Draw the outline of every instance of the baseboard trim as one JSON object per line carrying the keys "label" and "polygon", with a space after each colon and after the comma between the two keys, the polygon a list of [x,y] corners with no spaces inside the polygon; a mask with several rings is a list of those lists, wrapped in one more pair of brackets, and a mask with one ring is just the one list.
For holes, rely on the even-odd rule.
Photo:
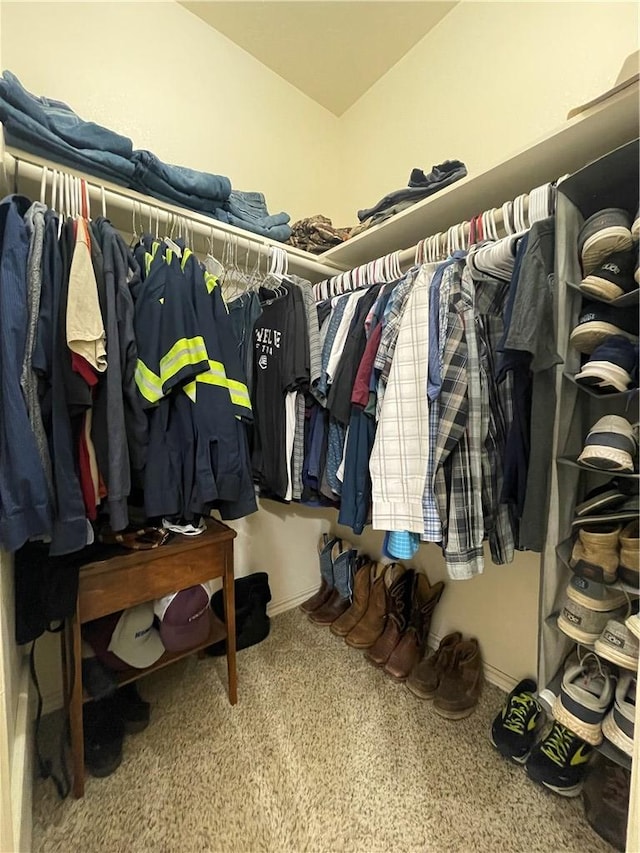
{"label": "baseboard trim", "polygon": [[268,607],[268,615],[272,617],[295,608],[316,592],[318,588],[318,583],[311,587],[293,596],[276,602],[272,602]]}
{"label": "baseboard trim", "polygon": [[32,790],[33,768],[33,706],[28,657],[24,656],[21,663],[12,763],[11,768],[11,789],[13,832],[15,850],[24,853],[31,850],[32,826]]}

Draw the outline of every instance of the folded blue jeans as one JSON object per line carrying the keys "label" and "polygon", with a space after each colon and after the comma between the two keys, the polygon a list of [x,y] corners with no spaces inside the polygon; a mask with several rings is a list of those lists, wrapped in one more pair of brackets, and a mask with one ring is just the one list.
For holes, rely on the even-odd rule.
{"label": "folded blue jeans", "polygon": [[276,225],[266,228],[256,222],[239,218],[229,213],[222,208],[218,208],[215,212],[215,218],[221,221],[239,228],[271,239],[275,241],[285,242],[291,235],[292,231],[288,224]]}
{"label": "folded blue jeans", "polygon": [[5,101],[0,100],[0,119],[4,126],[6,143],[59,163],[94,175],[124,186],[131,186],[135,167],[131,161],[111,152],[94,149],[80,149],[69,144],[26,114],[19,111]]}
{"label": "folded blue jeans", "polygon": [[264,195],[258,192],[247,192],[236,190],[232,190],[224,208],[230,214],[246,222],[252,221],[264,228],[270,228],[274,226],[286,224],[290,221],[290,216],[285,212],[269,215]]}
{"label": "folded blue jeans", "polygon": [[[204,202],[216,201],[218,206],[228,198],[231,191],[231,182],[227,177],[194,170],[181,166],[163,163],[156,155],[149,151],[143,150],[135,150],[131,158],[135,166],[136,181],[145,187],[170,195],[175,193],[175,197],[198,198]],[[206,209],[202,206],[196,209]]]}
{"label": "folded blue jeans", "polygon": [[44,97],[35,96],[26,90],[12,72],[5,70],[0,80],[0,97],[17,110],[23,113],[73,147],[80,149],[94,149],[111,152],[127,159],[131,157],[133,147],[130,139],[92,122],[84,121],[65,103]]}

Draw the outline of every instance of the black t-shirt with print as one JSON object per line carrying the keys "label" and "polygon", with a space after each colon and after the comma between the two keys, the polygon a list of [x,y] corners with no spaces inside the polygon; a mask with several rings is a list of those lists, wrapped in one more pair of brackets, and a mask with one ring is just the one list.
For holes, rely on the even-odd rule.
{"label": "black t-shirt with print", "polygon": [[255,426],[252,465],[255,479],[263,495],[285,499],[288,485],[286,451],[286,427],[285,396],[288,391],[305,390],[309,382],[309,350],[305,311],[302,295],[297,288],[282,284],[279,292],[263,287],[258,291],[263,313],[255,323],[253,334],[254,350],[254,374],[253,403]]}

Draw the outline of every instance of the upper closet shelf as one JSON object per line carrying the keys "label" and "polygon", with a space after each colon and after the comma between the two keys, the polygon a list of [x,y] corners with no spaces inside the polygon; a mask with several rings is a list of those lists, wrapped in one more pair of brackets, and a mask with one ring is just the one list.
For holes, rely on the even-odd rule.
{"label": "upper closet shelf", "polygon": [[238,260],[244,265],[246,250],[254,250],[248,261],[251,267],[255,264],[256,252],[261,251],[266,261],[271,247],[285,250],[288,258],[288,271],[315,282],[323,278],[337,274],[345,269],[338,261],[327,260],[289,245],[260,236],[188,209],[163,202],[151,197],[32,154],[7,146],[1,159],[6,183],[14,190],[14,179],[17,179],[17,189],[33,199],[40,199],[44,169],[49,169],[49,180],[53,170],[84,178],[88,186],[91,203],[91,213],[95,215],[106,205],[106,215],[119,231],[130,234],[135,226],[145,225],[149,222],[162,228],[168,227],[172,217],[186,219],[190,231],[201,237],[205,252],[210,239],[214,242],[214,251],[222,253],[225,242],[231,240],[239,247]]}
{"label": "upper closet shelf", "polygon": [[335,263],[347,268],[352,268],[396,250],[407,249],[421,240],[493,207],[500,207],[505,201],[581,168],[591,161],[637,137],[639,126],[638,86],[630,86],[603,104],[566,122],[553,132],[526,148],[479,174],[468,176],[384,222],[331,249],[319,256],[322,261]]}

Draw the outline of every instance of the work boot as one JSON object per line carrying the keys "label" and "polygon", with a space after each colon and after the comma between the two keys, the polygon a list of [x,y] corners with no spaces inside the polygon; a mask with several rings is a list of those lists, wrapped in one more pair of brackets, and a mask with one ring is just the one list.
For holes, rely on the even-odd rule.
{"label": "work boot", "polygon": [[619,537],[620,545],[620,560],[618,568],[618,574],[621,580],[630,585],[636,590],[639,588],[640,565],[639,534],[639,524],[638,520],[634,520],[625,526],[620,533]]}
{"label": "work boot", "polygon": [[371,585],[376,575],[377,565],[368,558],[363,556],[360,567],[356,571],[353,583],[353,598],[350,606],[336,621],[332,623],[330,629],[336,636],[345,637],[361,619],[367,608]]}
{"label": "work boot", "polygon": [[318,547],[321,581],[320,586],[316,593],[300,605],[300,609],[305,613],[309,613],[315,610],[327,601],[333,587],[332,549],[337,540],[329,534],[323,533],[320,538]]}
{"label": "work boot", "polygon": [[577,575],[601,583],[614,583],[617,578],[617,571],[619,559],[619,536],[621,532],[621,525],[605,525],[601,526],[587,525],[578,530],[578,536],[574,544],[570,560],[570,566]]}
{"label": "work boot", "polygon": [[477,639],[461,640],[455,647],[453,653],[451,667],[446,669],[442,676],[434,697],[433,709],[441,716],[453,720],[461,719],[471,714],[477,705],[482,688],[483,674],[482,662]]}
{"label": "work boot", "polygon": [[357,552],[347,540],[337,539],[334,544],[331,552],[333,576],[333,588],[325,602],[307,615],[310,620],[319,625],[330,625],[350,607],[353,581],[353,569],[357,556]]}
{"label": "work boot", "polygon": [[367,609],[364,615],[353,629],[345,638],[345,642],[351,647],[361,649],[371,648],[383,632],[385,627],[388,609],[388,591],[393,584],[406,570],[400,563],[391,563],[386,566],[381,574],[372,582]]}
{"label": "work boot", "polygon": [[396,681],[405,681],[423,655],[433,613],[442,595],[444,588],[444,582],[439,582],[430,588],[428,580],[425,574],[416,573],[416,579],[409,626],[390,656],[385,667],[385,672]]}
{"label": "work boot", "polygon": [[451,662],[454,648],[462,639],[462,633],[453,631],[442,639],[436,651],[415,665],[406,682],[408,689],[418,697],[424,699],[432,699],[436,692],[443,673]]}
{"label": "work boot", "polygon": [[386,624],[382,633],[373,645],[365,654],[366,659],[375,666],[384,666],[403,635],[408,628],[411,611],[415,573],[413,569],[408,569],[393,582],[388,591],[388,604]]}

